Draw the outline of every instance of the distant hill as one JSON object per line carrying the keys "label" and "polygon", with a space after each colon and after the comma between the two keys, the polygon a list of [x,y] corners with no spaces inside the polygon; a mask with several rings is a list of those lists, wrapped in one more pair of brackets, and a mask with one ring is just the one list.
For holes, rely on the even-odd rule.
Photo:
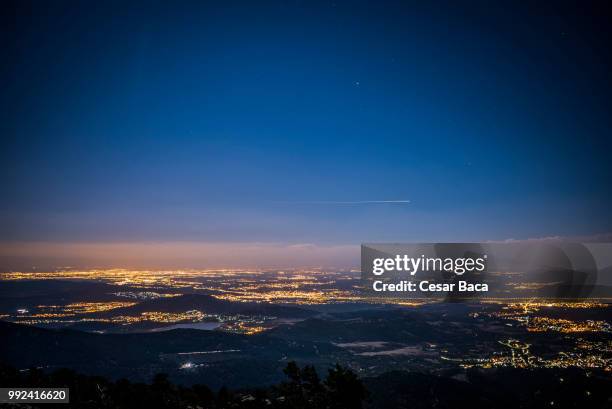
{"label": "distant hill", "polygon": [[152,311],[175,312],[183,312],[196,309],[211,314],[226,314],[259,315],[274,316],[280,318],[305,318],[317,315],[316,311],[304,309],[298,307],[277,305],[268,303],[242,302],[236,302],[219,299],[209,295],[199,294],[186,294],[181,296],[168,298],[162,298],[145,301],[133,306],[114,310],[107,312],[106,315],[137,315],[143,312]]}
{"label": "distant hill", "polygon": [[13,313],[18,308],[30,308],[39,305],[62,305],[75,302],[92,301],[110,301],[118,299],[112,293],[117,291],[117,287],[106,283],[88,281],[52,280],[20,280],[18,281],[2,281],[0,288],[0,311]]}
{"label": "distant hill", "polygon": [[[147,381],[156,373],[167,373],[178,383],[204,383],[213,387],[227,386],[260,385],[272,384],[282,378],[282,368],[289,358],[300,361],[328,365],[327,357],[344,354],[343,350],[327,343],[289,341],[263,334],[249,336],[223,332],[182,329],[152,333],[120,334],[99,334],[70,330],[51,330],[0,321],[0,361],[19,368],[40,367],[44,369],[69,368],[88,374],[102,375],[114,379],[124,377],[136,381]],[[194,367],[183,367],[188,363],[192,363]]]}
{"label": "distant hill", "polygon": [[[287,326],[279,326],[269,331],[269,335],[285,339],[334,342],[339,343],[345,342],[386,341],[405,343],[415,343],[424,341],[439,342],[463,343],[473,323],[466,312],[470,307],[465,305],[454,304],[441,307],[435,306],[425,306],[418,309],[395,308],[355,311],[330,314],[323,317],[315,317]],[[480,337],[487,337],[487,333],[481,333]],[[439,312],[443,308],[444,313]]]}

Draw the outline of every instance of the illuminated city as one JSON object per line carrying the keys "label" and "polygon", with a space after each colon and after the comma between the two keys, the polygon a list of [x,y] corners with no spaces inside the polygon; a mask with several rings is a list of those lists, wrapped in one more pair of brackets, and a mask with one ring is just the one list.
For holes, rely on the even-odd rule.
{"label": "illuminated city", "polygon": [[[98,333],[129,332],[154,332],[177,328],[196,328],[249,335],[259,334],[281,326],[290,326],[305,319],[283,311],[279,317],[256,306],[279,305],[313,308],[359,304],[380,308],[387,305],[419,311],[423,307],[435,308],[436,299],[382,299],[369,297],[360,290],[360,274],[354,271],[336,272],[322,269],[262,270],[223,270],[153,271],[116,269],[79,271],[67,269],[54,272],[11,272],[0,275],[4,283],[25,283],[42,280],[102,285],[106,286],[81,300],[60,304],[17,305],[14,310],[0,310],[4,321],[55,328],[76,326]],[[428,342],[411,345],[399,343],[337,343],[340,347],[363,360],[378,360],[387,357],[426,357],[430,360],[438,358],[440,365],[454,364],[464,368],[478,367],[483,368],[507,367],[522,368],[598,368],[608,371],[612,369],[612,345],[609,312],[603,312],[598,319],[565,317],[569,312],[608,311],[609,304],[602,300],[579,301],[547,300],[497,300],[488,298],[470,305],[467,314],[479,328],[508,328],[503,332],[512,331],[514,338],[501,337],[487,346],[457,350],[451,345]],[[564,338],[561,349],[535,352],[532,346],[538,334],[561,334]],[[243,306],[244,310],[224,310],[223,304]],[[584,338],[592,334],[600,339]],[[366,363],[353,363],[359,368]]]}

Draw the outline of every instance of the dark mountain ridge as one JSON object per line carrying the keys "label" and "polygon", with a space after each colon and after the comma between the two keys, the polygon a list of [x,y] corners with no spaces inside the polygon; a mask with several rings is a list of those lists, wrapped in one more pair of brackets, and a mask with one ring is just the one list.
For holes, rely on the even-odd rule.
{"label": "dark mountain ridge", "polygon": [[191,310],[199,310],[205,313],[212,314],[223,314],[232,315],[236,314],[245,315],[261,315],[272,316],[280,318],[304,318],[314,316],[318,312],[295,307],[267,303],[245,302],[238,302],[219,299],[213,296],[204,294],[187,294],[176,297],[162,298],[151,300],[147,300],[130,307],[115,309],[107,312],[102,315],[137,315],[143,312],[154,311],[159,311],[176,313]]}

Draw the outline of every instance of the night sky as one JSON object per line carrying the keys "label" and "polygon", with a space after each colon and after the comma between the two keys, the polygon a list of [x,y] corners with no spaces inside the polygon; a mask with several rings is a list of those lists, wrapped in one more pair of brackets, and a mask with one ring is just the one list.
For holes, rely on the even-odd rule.
{"label": "night sky", "polygon": [[612,232],[611,105],[612,88],[611,15],[603,6],[581,2],[452,2],[299,2],[129,2],[3,1],[2,6],[0,121],[1,143],[0,243],[99,243],[188,242],[336,246],[381,241],[480,241],[552,236],[582,236]]}

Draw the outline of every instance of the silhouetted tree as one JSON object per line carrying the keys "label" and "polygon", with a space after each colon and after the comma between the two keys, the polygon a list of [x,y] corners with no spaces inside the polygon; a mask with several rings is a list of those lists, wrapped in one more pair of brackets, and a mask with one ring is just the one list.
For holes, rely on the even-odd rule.
{"label": "silhouetted tree", "polygon": [[349,369],[336,364],[335,368],[329,370],[325,383],[327,388],[330,406],[331,408],[346,409],[358,409],[362,408],[362,404],[367,396],[366,388],[356,375],[356,374]]}
{"label": "silhouetted tree", "polygon": [[358,409],[362,407],[362,403],[366,396],[365,387],[352,371],[338,365],[329,371],[327,379],[322,384],[314,366],[307,366],[301,368],[294,362],[289,362],[284,372],[290,380],[280,385],[277,403],[281,408],[312,409],[327,408],[350,409]]}
{"label": "silhouetted tree", "polygon": [[192,389],[200,406],[208,407],[212,406],[215,397],[213,392],[210,388],[205,385],[193,385]]}
{"label": "silhouetted tree", "polygon": [[231,395],[227,388],[224,386],[222,386],[217,394],[216,405],[219,408],[223,408],[227,407],[231,400]]}

